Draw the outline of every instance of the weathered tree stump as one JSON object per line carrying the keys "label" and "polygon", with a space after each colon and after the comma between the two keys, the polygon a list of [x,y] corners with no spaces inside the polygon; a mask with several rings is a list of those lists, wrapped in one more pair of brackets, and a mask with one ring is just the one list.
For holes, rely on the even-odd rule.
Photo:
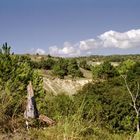
{"label": "weathered tree stump", "polygon": [[27,102],[26,109],[24,113],[24,117],[26,121],[25,124],[26,122],[26,127],[28,131],[29,127],[29,121],[32,119],[36,119],[43,123],[49,125],[47,126],[51,126],[55,124],[55,121],[54,121],[46,116],[41,114],[40,116],[39,113],[37,109],[34,95],[33,87],[31,81],[30,81],[28,86],[27,87]]}

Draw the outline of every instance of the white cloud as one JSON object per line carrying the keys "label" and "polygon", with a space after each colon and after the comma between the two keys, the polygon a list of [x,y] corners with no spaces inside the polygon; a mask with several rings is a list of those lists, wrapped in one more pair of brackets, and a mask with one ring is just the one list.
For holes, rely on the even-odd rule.
{"label": "white cloud", "polygon": [[84,51],[85,51],[98,48],[99,44],[99,42],[97,40],[93,39],[87,39],[89,40],[81,41],[80,40],[79,48]]}
{"label": "white cloud", "polygon": [[125,49],[137,47],[140,43],[140,29],[138,30],[131,30],[127,32],[122,33],[113,31],[110,31],[106,32],[98,37],[99,38],[101,43],[102,43],[102,47],[109,48],[107,47],[112,47],[116,48]]}
{"label": "white cloud", "polygon": [[75,49],[69,42],[65,42],[64,45],[64,46],[60,51],[61,54],[67,55],[75,53],[76,50]]}
{"label": "white cloud", "polygon": [[50,54],[55,55],[59,54],[59,48],[56,46],[53,46],[49,47],[49,50]]}
{"label": "white cloud", "polygon": [[126,32],[120,32],[112,31],[108,31],[100,35],[96,38],[84,40],[72,45],[71,43],[67,42],[65,42],[62,48],[56,47],[58,46],[53,46],[49,48],[50,54],[60,56],[74,56],[85,55],[92,54],[93,50],[95,52],[96,50],[101,49],[106,49],[106,50],[110,48],[117,48],[121,50],[125,50],[131,48],[135,48],[139,46],[140,46],[140,29],[136,29],[138,30],[130,30]]}
{"label": "white cloud", "polygon": [[77,45],[72,45],[68,42],[65,42],[62,48],[58,48],[57,46],[53,46],[49,47],[49,51],[51,55],[60,56],[62,56],[67,57],[80,55],[80,51],[77,47],[76,49]]}
{"label": "white cloud", "polygon": [[44,55],[46,53],[45,50],[39,48],[35,50],[35,53],[37,53],[41,55]]}

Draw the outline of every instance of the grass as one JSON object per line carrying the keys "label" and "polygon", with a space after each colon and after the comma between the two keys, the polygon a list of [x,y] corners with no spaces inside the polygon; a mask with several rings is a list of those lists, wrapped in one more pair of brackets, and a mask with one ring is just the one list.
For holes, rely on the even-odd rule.
{"label": "grass", "polygon": [[16,106],[14,109],[15,114],[11,115],[7,114],[8,108],[10,108],[14,101],[14,99],[7,95],[8,96],[2,96],[5,95],[1,93],[0,100],[0,140],[140,140],[140,133],[135,134],[117,134],[109,132],[108,130],[103,128],[98,124],[95,123],[97,122],[93,122],[90,120],[86,120],[82,119],[83,109],[85,105],[85,98],[82,102],[75,114],[70,114],[66,116],[59,115],[56,119],[57,124],[53,126],[43,128],[43,127],[38,128],[37,126],[33,128],[30,127],[29,131],[26,131],[25,126],[25,124],[23,118],[23,114],[19,114],[22,116],[17,116],[16,111]]}
{"label": "grass", "polygon": [[29,132],[21,129],[20,132],[17,132],[13,134],[6,134],[8,135],[2,134],[0,136],[0,140],[6,139],[9,140],[49,140],[140,140],[140,134],[133,135],[117,134],[112,134],[110,133],[106,130],[104,130],[93,124],[91,125],[90,126],[88,122],[86,123],[79,120],[79,122],[74,116],[71,118],[61,118],[57,124],[57,125],[50,127],[44,128],[46,129],[40,128],[41,129],[34,128],[30,128]]}
{"label": "grass", "polygon": [[[102,128],[97,124],[94,121],[94,124],[91,120],[87,121],[83,120],[82,115],[83,109],[85,104],[84,103],[84,99],[83,101],[76,113],[72,115],[64,116],[66,117],[62,116],[57,117],[57,121],[56,119],[57,124],[53,126],[43,128],[43,127],[38,128],[38,127],[31,128],[27,132],[24,126],[25,125],[23,120],[21,124],[21,119],[23,119],[23,115],[18,118],[14,118],[14,121],[15,131],[11,132],[12,131],[0,131],[0,140],[140,140],[140,134],[133,135],[117,134],[110,133],[108,130]],[[9,118],[9,120],[4,119],[0,121],[3,125],[1,125],[3,130],[8,127],[9,127],[10,130],[13,126],[13,125],[8,125],[8,121],[10,123],[12,119],[13,118]],[[5,111],[6,107],[12,102],[8,101],[5,107],[3,105],[3,111]],[[5,117],[5,113],[2,113],[1,111],[0,118]]]}

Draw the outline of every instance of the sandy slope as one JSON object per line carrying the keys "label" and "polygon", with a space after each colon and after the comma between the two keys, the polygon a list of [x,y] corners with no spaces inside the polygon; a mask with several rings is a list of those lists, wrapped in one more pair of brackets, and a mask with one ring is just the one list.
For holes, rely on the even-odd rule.
{"label": "sandy slope", "polygon": [[57,78],[53,79],[45,78],[43,79],[44,81],[44,87],[46,91],[54,93],[54,94],[65,93],[69,95],[70,95],[74,94],[86,84],[92,81],[91,79],[80,79],[76,80],[68,79],[61,79]]}

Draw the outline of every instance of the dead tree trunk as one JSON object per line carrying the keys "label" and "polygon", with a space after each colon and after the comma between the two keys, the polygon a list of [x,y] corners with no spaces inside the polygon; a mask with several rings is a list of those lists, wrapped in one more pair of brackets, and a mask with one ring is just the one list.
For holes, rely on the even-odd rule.
{"label": "dead tree trunk", "polygon": [[35,103],[34,93],[31,81],[30,81],[28,86],[27,87],[27,102],[26,109],[24,113],[24,117],[26,120],[25,124],[26,122],[27,131],[29,128],[29,118],[33,118],[32,119],[40,117],[39,116],[38,111],[36,107],[36,101]]}
{"label": "dead tree trunk", "polygon": [[28,87],[27,85],[27,102],[26,109],[24,113],[24,117],[28,119],[29,118],[38,118],[39,117],[37,108],[36,107],[36,102],[35,101],[33,88],[30,80]]}
{"label": "dead tree trunk", "polygon": [[36,105],[34,94],[33,87],[31,81],[30,81],[28,86],[27,87],[27,102],[26,109],[24,113],[24,117],[26,120],[26,126],[28,131],[29,121],[28,123],[30,117],[32,119],[37,119],[43,122],[44,122],[49,125],[54,125],[55,123],[53,120],[44,115],[39,115]]}

